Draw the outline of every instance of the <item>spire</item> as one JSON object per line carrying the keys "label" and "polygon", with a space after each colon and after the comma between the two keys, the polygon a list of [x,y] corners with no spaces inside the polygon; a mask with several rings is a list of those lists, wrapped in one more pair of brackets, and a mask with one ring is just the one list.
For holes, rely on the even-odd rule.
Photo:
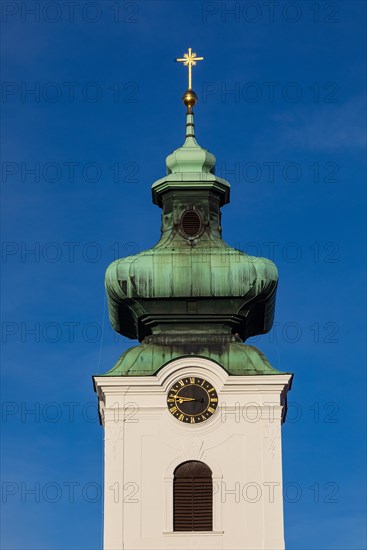
{"label": "spire", "polygon": [[186,116],[186,130],[185,141],[182,147],[178,148],[171,154],[166,159],[167,174],[182,173],[210,173],[214,174],[216,159],[214,155],[200,146],[196,140],[195,134],[194,115],[193,108],[196,104],[198,99],[197,95],[192,88],[192,66],[195,65],[197,60],[203,60],[202,56],[199,58],[196,54],[191,52],[191,47],[187,55],[186,53],[183,58],[176,59],[177,62],[181,61],[188,67],[189,73],[189,86],[183,95],[182,100],[187,109]]}
{"label": "spire", "polygon": [[183,103],[187,106],[186,119],[186,130],[185,141],[182,146],[171,153],[166,159],[167,174],[182,173],[210,173],[214,174],[216,159],[214,155],[207,150],[201,147],[196,140],[195,133],[194,116],[193,107],[197,101],[196,93],[192,90],[187,90],[183,96]]}
{"label": "spire", "polygon": [[[194,130],[194,108],[198,98],[190,86],[181,98],[186,108],[186,131],[184,144],[167,157],[167,175],[152,184],[152,201],[162,209],[161,237],[155,246],[138,254],[120,259],[111,264],[106,274],[106,285],[112,326],[119,333],[142,342],[149,347],[147,355],[137,358],[135,352],[128,358],[129,365],[135,364],[142,373],[149,353],[160,354],[154,346],[163,346],[163,353],[168,358],[169,349],[175,349],[180,356],[192,353],[194,341],[198,343],[196,352],[203,355],[212,347],[221,351],[223,357],[233,356],[233,346],[253,335],[262,334],[270,330],[273,319],[277,278],[276,266],[267,259],[253,258],[225,243],[222,238],[221,208],[229,202],[230,184],[214,174],[215,157],[197,143]],[[155,367],[149,367],[145,373],[154,374]],[[221,358],[217,361],[225,367]]]}
{"label": "spire", "polygon": [[184,94],[182,98],[183,102],[187,108],[186,117],[186,142],[188,138],[192,138],[194,144],[198,146],[198,145],[195,139],[195,132],[194,117],[193,108],[197,102],[197,97],[196,93],[192,90],[188,89]]}
{"label": "spire", "polygon": [[193,192],[205,189],[211,189],[220,195],[220,205],[228,204],[230,185],[226,180],[215,176],[215,168],[216,158],[212,153],[198,144],[195,134],[194,117],[193,109],[199,99],[192,87],[192,67],[205,58],[199,57],[189,48],[182,58],[177,58],[176,62],[182,62],[188,69],[188,87],[181,98],[186,108],[186,123],[185,140],[182,146],[173,151],[166,159],[166,176],[156,181],[152,186],[153,202],[162,207],[162,197],[168,190],[178,189]]}

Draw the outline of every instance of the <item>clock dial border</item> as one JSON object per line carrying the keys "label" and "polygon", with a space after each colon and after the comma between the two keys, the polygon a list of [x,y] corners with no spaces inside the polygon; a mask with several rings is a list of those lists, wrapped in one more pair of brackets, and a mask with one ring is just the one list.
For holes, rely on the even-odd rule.
{"label": "clock dial border", "polygon": [[[182,423],[192,425],[200,424],[211,418],[217,410],[218,404],[218,395],[216,389],[209,381],[202,377],[198,376],[192,376],[188,375],[182,377],[169,387],[167,398],[167,405],[169,413],[175,418]],[[194,407],[193,402],[197,403],[200,402],[204,403],[203,410],[189,412],[190,405]]]}

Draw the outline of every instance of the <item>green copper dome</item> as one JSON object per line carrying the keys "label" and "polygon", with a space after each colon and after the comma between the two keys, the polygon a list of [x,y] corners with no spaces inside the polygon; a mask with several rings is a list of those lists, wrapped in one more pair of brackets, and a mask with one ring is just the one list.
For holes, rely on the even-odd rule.
{"label": "green copper dome", "polygon": [[177,149],[167,157],[166,161],[167,171],[167,175],[179,173],[183,174],[192,173],[213,173],[216,161],[215,156],[207,150],[200,147],[195,138],[194,129],[194,114],[187,114],[187,122],[186,126],[187,132],[185,141],[182,147]]}
{"label": "green copper dome", "polygon": [[281,373],[270,365],[264,354],[255,347],[233,341],[220,346],[209,344],[191,344],[191,351],[188,355],[187,346],[176,344],[167,345],[153,344],[143,344],[130,348],[122,355],[114,366],[105,376],[147,376],[154,375],[165,365],[175,359],[186,356],[195,357],[203,357],[215,362],[232,375],[272,375]]}
{"label": "green copper dome", "polygon": [[270,260],[250,256],[230,247],[220,239],[213,236],[209,229],[208,234],[202,236],[196,246],[192,246],[178,231],[167,239],[163,239],[154,247],[137,255],[115,261],[109,267],[106,274],[106,287],[109,299],[110,318],[113,327],[117,332],[141,341],[146,336],[163,332],[180,331],[196,333],[203,330],[227,333],[238,333],[243,340],[251,336],[267,332],[271,327],[273,318],[277,280],[277,269]]}
{"label": "green copper dome", "polygon": [[188,190],[186,191],[210,190],[215,191],[218,195],[221,207],[229,202],[230,189],[230,185],[225,179],[215,176],[215,167],[216,159],[214,155],[207,150],[201,147],[196,141],[194,127],[194,117],[193,113],[187,113],[186,118],[186,138],[184,144],[168,156],[166,160],[166,176],[156,181],[152,186],[152,192],[153,202],[161,207],[163,206],[162,199],[163,195],[169,190]]}
{"label": "green copper dome", "polygon": [[230,184],[215,175],[215,156],[198,145],[195,137],[192,107],[196,101],[196,94],[189,90],[183,97],[188,110],[186,120],[186,135],[184,144],[166,158],[167,174],[152,185],[153,202],[162,208],[161,238],[156,245],[138,254],[117,260],[108,267],[105,279],[111,325],[117,332],[130,338],[139,340],[143,344],[126,351],[108,375],[153,375],[170,360],[192,354],[213,359],[231,374],[272,374],[277,373],[257,349],[242,344],[248,337],[268,332],[272,327],[278,274],[275,265],[268,259],[250,256],[228,245],[222,240],[221,207],[229,202]]}

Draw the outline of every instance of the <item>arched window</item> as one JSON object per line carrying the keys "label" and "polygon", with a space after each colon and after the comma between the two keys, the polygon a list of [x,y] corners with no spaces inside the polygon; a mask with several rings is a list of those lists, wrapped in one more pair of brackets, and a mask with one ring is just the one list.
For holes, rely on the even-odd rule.
{"label": "arched window", "polygon": [[173,496],[173,525],[174,531],[212,531],[213,525],[213,494],[212,473],[209,467],[205,464],[199,461],[188,461],[183,463],[176,468],[174,473]]}

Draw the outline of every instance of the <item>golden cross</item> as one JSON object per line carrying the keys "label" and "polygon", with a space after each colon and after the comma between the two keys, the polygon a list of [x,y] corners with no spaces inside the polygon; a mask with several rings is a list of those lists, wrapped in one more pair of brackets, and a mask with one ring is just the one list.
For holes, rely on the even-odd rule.
{"label": "golden cross", "polygon": [[183,62],[184,66],[188,66],[188,89],[191,90],[192,88],[192,66],[196,65],[196,62],[205,58],[201,57],[197,57],[197,53],[192,53],[192,49],[188,47],[188,53],[184,53],[182,58],[178,58],[177,57],[176,62]]}

